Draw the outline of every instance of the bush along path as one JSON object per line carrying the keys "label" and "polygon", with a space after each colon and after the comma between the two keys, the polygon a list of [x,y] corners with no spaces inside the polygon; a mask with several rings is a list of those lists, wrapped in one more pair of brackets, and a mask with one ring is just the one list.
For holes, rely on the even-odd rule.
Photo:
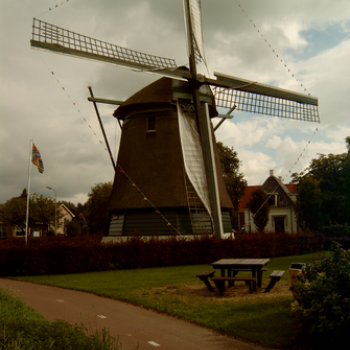
{"label": "bush along path", "polygon": [[341,349],[348,341],[348,335],[350,328],[350,250],[343,250],[340,244],[334,242],[331,247],[331,255],[318,262],[306,265],[305,269],[298,275],[298,281],[291,288],[295,295],[295,300],[292,304],[292,311],[299,319],[301,323],[305,338],[308,338],[310,343],[323,348],[327,346],[340,346]]}

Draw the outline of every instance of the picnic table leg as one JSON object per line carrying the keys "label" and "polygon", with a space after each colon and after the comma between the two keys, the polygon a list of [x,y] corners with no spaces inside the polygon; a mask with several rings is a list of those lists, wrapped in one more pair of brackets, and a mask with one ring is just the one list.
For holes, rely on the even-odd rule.
{"label": "picnic table leg", "polygon": [[262,276],[263,272],[262,269],[258,269],[258,277],[257,284],[258,282],[258,287],[261,288],[262,284]]}
{"label": "picnic table leg", "polygon": [[261,288],[262,284],[262,273],[263,273],[261,268],[258,268],[257,271],[257,284],[258,288]]}
{"label": "picnic table leg", "polygon": [[[221,269],[221,277],[225,277],[225,269]],[[223,285],[224,283],[224,289],[225,287],[225,281],[222,281]]]}
{"label": "picnic table leg", "polygon": [[[256,278],[256,274],[257,276],[258,274],[257,278],[257,283],[259,287],[259,270],[258,273],[257,275],[256,270],[256,269],[253,268],[252,271],[252,277]],[[253,286],[253,290],[255,291],[257,290],[256,285],[255,283]]]}
{"label": "picnic table leg", "polygon": [[[231,270],[229,267],[227,270],[227,277],[231,277]],[[228,287],[234,286],[233,285],[234,282],[233,281],[228,281]]]}
{"label": "picnic table leg", "polygon": [[[232,271],[231,269],[232,275],[232,277],[236,277],[236,276],[238,273],[238,271]],[[235,281],[231,281],[231,286],[234,286],[235,285]]]}

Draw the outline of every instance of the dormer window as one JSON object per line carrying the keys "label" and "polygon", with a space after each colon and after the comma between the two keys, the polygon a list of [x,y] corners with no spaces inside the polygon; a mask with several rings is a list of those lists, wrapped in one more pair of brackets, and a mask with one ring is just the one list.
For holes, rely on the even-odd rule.
{"label": "dormer window", "polygon": [[149,117],[147,120],[147,132],[155,132],[156,130],[156,118],[154,117]]}
{"label": "dormer window", "polygon": [[271,206],[276,206],[277,204],[277,195],[275,194],[268,194],[269,198],[268,199],[268,205]]}
{"label": "dormer window", "polygon": [[269,196],[268,200],[268,205],[271,206],[280,206],[281,204],[281,196],[277,193],[271,193],[267,195]]}

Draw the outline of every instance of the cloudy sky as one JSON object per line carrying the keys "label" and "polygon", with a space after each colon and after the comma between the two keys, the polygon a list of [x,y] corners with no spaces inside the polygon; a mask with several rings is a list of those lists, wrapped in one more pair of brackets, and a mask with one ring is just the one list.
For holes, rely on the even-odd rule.
{"label": "cloudy sky", "polygon": [[[150,74],[134,72],[123,68],[30,49],[32,17],[37,18],[72,31],[142,52],[175,59],[178,65],[187,64],[182,5],[182,0],[20,0],[0,0],[0,90],[0,203],[20,194],[27,185],[30,139],[34,141],[41,153],[45,168],[44,174],[39,174],[34,166],[31,170],[31,192],[54,196],[45,186],[55,187],[59,200],[84,203],[91,188],[97,183],[113,181],[113,171],[92,104],[86,100],[89,95],[88,86],[92,86],[96,97],[124,100],[159,77]],[[217,140],[235,149],[242,163],[241,168],[249,185],[263,184],[271,168],[288,183],[290,179],[289,172],[302,171],[318,154],[345,153],[345,137],[350,135],[350,2],[346,0],[238,0],[202,0],[202,15],[205,50],[210,74],[215,71],[296,91],[309,93],[319,98],[321,124],[294,121],[245,113],[234,113],[234,119],[223,124],[216,133]],[[117,154],[120,130],[112,115],[114,106],[98,105],[114,155]]]}

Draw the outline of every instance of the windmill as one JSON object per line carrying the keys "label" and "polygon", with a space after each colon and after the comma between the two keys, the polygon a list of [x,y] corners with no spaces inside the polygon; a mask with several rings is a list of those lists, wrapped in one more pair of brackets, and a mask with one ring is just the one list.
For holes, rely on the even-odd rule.
{"label": "windmill", "polygon": [[[144,227],[147,221],[150,225],[157,225],[153,214],[144,209],[150,206],[158,213],[167,213],[161,216],[171,228],[180,234],[188,232],[186,220],[182,220],[183,215],[190,219],[190,225],[193,233],[212,232],[219,238],[227,231],[227,213],[231,206],[221,175],[215,148],[214,136],[210,119],[218,115],[216,107],[229,108],[227,115],[221,116],[225,121],[234,109],[249,112],[297,120],[319,122],[317,98],[219,73],[214,73],[215,79],[197,73],[197,63],[205,60],[202,32],[200,0],[183,0],[189,68],[177,66],[175,60],[142,53],[75,33],[34,18],[33,23],[31,46],[35,49],[46,50],[70,56],[87,59],[96,60],[142,72],[150,72],[164,77],[143,89],[125,102],[95,99],[91,91],[90,101],[117,104],[121,105],[114,114],[118,121],[123,120],[122,134],[117,166],[112,162],[116,170],[112,197],[110,202],[111,220],[109,234],[119,235],[124,233],[127,226],[127,214],[129,218],[129,230],[137,223]],[[157,178],[163,189],[155,195],[144,190],[157,174],[142,173],[148,163],[163,157],[163,162],[167,160],[163,153],[158,155],[147,151],[152,143],[157,144],[151,136],[155,129],[154,123],[159,120],[163,130],[171,138],[173,127],[180,132],[172,137],[177,146],[169,146],[167,138],[163,137],[166,147],[178,149],[178,154],[172,153],[170,158],[177,171],[176,179],[171,172],[167,178]],[[146,125],[147,137],[142,136],[144,143],[130,133],[139,127],[141,119]],[[129,151],[134,148],[147,155],[146,159]],[[126,189],[128,181],[138,190],[133,193]],[[135,205],[137,200],[129,201],[138,194],[140,206]],[[186,202],[179,196],[177,192],[186,193]],[[181,211],[182,206],[188,206],[187,214]],[[140,169],[136,175],[132,171],[136,166]],[[158,198],[167,196],[167,190],[170,194],[166,200]],[[162,138],[157,129],[157,141]],[[178,184],[182,190],[173,190]],[[166,170],[164,163],[161,172]],[[140,179],[140,172],[145,180]]]}

